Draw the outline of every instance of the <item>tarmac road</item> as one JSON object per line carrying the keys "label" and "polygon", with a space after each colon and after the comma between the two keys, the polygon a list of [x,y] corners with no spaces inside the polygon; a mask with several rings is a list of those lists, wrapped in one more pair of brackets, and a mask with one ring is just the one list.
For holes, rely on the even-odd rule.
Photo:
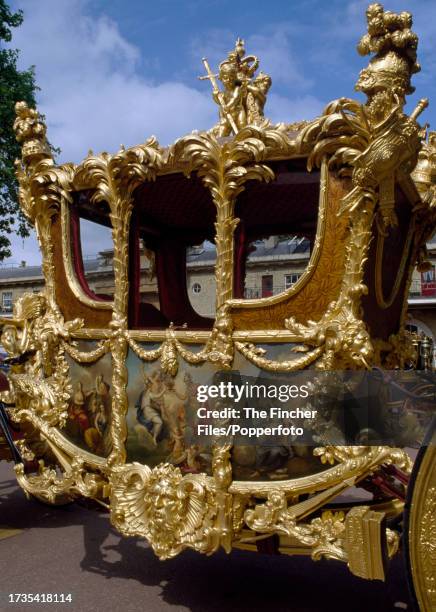
{"label": "tarmac road", "polygon": [[[371,612],[411,609],[408,598],[404,567],[400,556],[392,562],[387,583],[365,581],[352,576],[344,564],[330,561],[313,562],[309,559],[300,557],[272,556],[235,551],[230,555],[220,552],[208,558],[188,550],[171,561],[160,562],[145,542],[135,538],[124,539],[110,528],[108,515],[73,504],[62,508],[54,508],[26,499],[16,483],[11,465],[0,461],[0,528],[21,530],[13,536],[0,538],[0,610],[72,610],[80,612],[102,611],[149,612],[172,610],[191,610],[195,612],[252,610],[302,611]],[[56,604],[8,604],[9,593],[72,593],[72,603]]]}

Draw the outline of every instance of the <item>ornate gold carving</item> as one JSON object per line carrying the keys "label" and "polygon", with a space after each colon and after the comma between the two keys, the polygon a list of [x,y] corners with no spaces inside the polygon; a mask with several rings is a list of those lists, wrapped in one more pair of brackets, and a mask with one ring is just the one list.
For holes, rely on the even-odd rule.
{"label": "ornate gold carving", "polygon": [[68,355],[75,361],[79,363],[86,363],[88,364],[96,362],[98,360],[110,350],[110,344],[109,340],[104,340],[99,342],[97,347],[93,350],[89,351],[80,351],[75,347],[73,343],[69,343],[65,342],[62,343],[63,348]]}
{"label": "ornate gold carving", "polygon": [[216,229],[216,245],[217,255],[215,272],[217,284],[217,311],[232,296],[233,280],[233,253],[234,231],[239,221],[234,216],[234,209],[236,198],[243,190],[248,180],[269,181],[275,178],[272,170],[260,161],[268,157],[268,150],[289,150],[289,144],[286,138],[286,133],[275,130],[262,130],[251,126],[242,130],[229,142],[221,143],[211,134],[193,134],[177,141],[170,152],[169,158],[173,162],[185,162],[185,175],[196,172],[210,192],[217,210]]}
{"label": "ornate gold carving", "polygon": [[155,139],[151,138],[142,145],[127,150],[123,148],[114,156],[104,153],[99,157],[91,155],[77,168],[74,179],[74,184],[77,189],[93,189],[92,202],[106,202],[109,207],[114,249],[113,259],[115,284],[113,307],[113,318],[111,324],[113,331],[110,342],[112,357],[112,407],[111,430],[113,448],[108,460],[112,464],[122,463],[125,459],[124,441],[127,434],[125,420],[128,404],[126,389],[128,375],[125,363],[128,349],[127,328],[128,272],[128,244],[130,220],[133,204],[133,192],[144,180],[154,180],[157,172],[162,164],[162,150]]}
{"label": "ornate gold carving", "polygon": [[32,413],[42,416],[49,424],[65,424],[67,405],[71,390],[68,374],[68,365],[65,359],[63,342],[69,338],[69,333],[83,324],[79,319],[65,323],[59,314],[50,310],[43,294],[23,294],[14,306],[14,317],[2,329],[2,343],[11,356],[15,357],[24,353],[31,355],[24,366],[14,366],[9,376],[11,387],[10,394],[15,401],[14,419],[28,419]]}
{"label": "ornate gold carving", "polygon": [[423,201],[430,206],[434,206],[436,171],[436,132],[432,131],[428,133],[428,141],[425,140],[425,134],[422,148],[418,155],[418,161],[416,166],[411,175],[420,194]]}
{"label": "ornate gold carving", "polygon": [[163,559],[174,557],[185,548],[189,547],[206,552],[209,546],[209,538],[204,523],[211,519],[208,515],[208,506],[212,506],[211,492],[207,489],[207,477],[203,475],[191,475],[183,477],[179,469],[169,464],[160,465],[152,470],[146,466],[135,464],[126,466],[119,466],[113,469],[111,480],[112,491],[111,496],[111,522],[124,536],[139,535],[147,538],[156,554]]}
{"label": "ornate gold carving", "polygon": [[404,329],[401,329],[399,333],[389,337],[389,349],[384,364],[388,369],[393,369],[397,368],[406,369],[412,365],[416,365],[418,356],[417,349],[413,341],[413,337],[411,333]]}
{"label": "ornate gold carving", "polygon": [[74,177],[74,185],[76,189],[93,189],[92,202],[105,202],[109,205],[113,239],[114,251],[113,259],[115,283],[114,302],[114,320],[121,321],[126,315],[128,288],[128,233],[133,203],[132,194],[136,187],[146,180],[154,180],[157,172],[162,162],[162,150],[155,138],[151,138],[142,145],[128,149],[122,149],[114,156],[104,153],[100,156],[88,156],[81,165],[77,167]]}
{"label": "ornate gold carving", "polygon": [[409,474],[412,467],[412,461],[406,452],[401,449],[380,446],[376,447],[354,446],[350,447],[340,446],[328,446],[314,449],[315,456],[319,456],[322,463],[335,466],[322,472],[308,476],[276,482],[266,482],[233,481],[229,489],[231,493],[244,496],[251,494],[260,497],[266,497],[273,491],[278,490],[296,495],[302,495],[324,490],[330,487],[335,487],[349,478],[363,479],[380,465],[387,464],[395,464]]}
{"label": "ornate gold carving", "polygon": [[422,559],[424,566],[424,579],[427,591],[428,597],[434,606],[436,603],[436,576],[435,572],[436,564],[436,487],[431,487],[427,492],[425,498],[422,519],[422,524],[419,544],[421,551]]}
{"label": "ornate gold carving", "polygon": [[[219,106],[220,112],[220,121],[211,131],[215,136],[222,137],[237,133],[248,125],[264,125],[268,123],[264,117],[264,108],[266,101],[266,97],[272,82],[269,76],[261,71],[257,77],[253,78],[259,64],[258,58],[253,55],[245,55],[245,42],[238,37],[233,51],[229,52],[227,59],[220,63],[218,75],[213,74],[206,58],[202,59],[207,73],[205,77],[200,75],[199,80],[210,80],[214,99]],[[215,78],[220,80],[224,88],[221,92]]]}
{"label": "ornate gold carving", "polygon": [[126,336],[126,323],[125,318],[117,319],[117,314],[115,308],[112,323],[113,333],[110,343],[110,348],[112,356],[112,406],[110,427],[112,442],[112,449],[108,459],[109,465],[116,465],[125,462],[126,454],[124,443],[127,435],[126,416],[128,408],[127,386],[128,378],[128,371],[126,366],[126,362],[128,350],[128,342]]}
{"label": "ornate gold carving", "polygon": [[24,158],[23,163],[16,162],[16,172],[19,183],[19,197],[22,210],[31,223],[34,224],[43,257],[42,268],[45,280],[45,291],[51,310],[58,311],[56,299],[54,276],[53,247],[51,240],[51,225],[54,217],[58,212],[62,199],[69,199],[71,180],[73,168],[70,164],[55,168],[51,157],[43,157],[42,159]]}
{"label": "ornate gold carving", "polygon": [[221,145],[212,134],[194,134],[177,141],[169,153],[168,163],[182,165],[187,176],[195,171],[210,191],[217,210],[216,231],[216,247],[217,255],[215,272],[217,288],[217,316],[213,330],[204,353],[192,357],[190,362],[187,353],[172,336],[172,343],[190,364],[208,360],[213,363],[218,363],[225,368],[230,366],[233,359],[233,343],[231,337],[233,326],[227,302],[231,299],[233,290],[233,263],[234,231],[240,219],[234,218],[234,208],[237,196],[242,192],[248,180],[260,180],[269,181],[274,178],[273,172],[266,164],[259,163],[273,153],[283,153],[291,147],[284,130],[260,129],[250,125],[237,133],[234,139]]}
{"label": "ornate gold carving", "polygon": [[29,446],[25,451],[25,455],[29,452],[34,454],[34,458],[44,456],[48,444],[55,454],[56,452],[62,456],[64,469],[69,469],[70,465],[74,459],[80,460],[93,471],[103,473],[107,471],[106,459],[91,453],[79,447],[65,437],[57,427],[49,425],[45,420],[36,414],[29,414],[28,422],[32,424],[30,433],[26,423],[23,428],[25,434],[25,444]]}
{"label": "ornate gold carving", "polygon": [[[347,166],[352,168],[353,189],[343,198],[340,214],[348,213],[350,220],[350,240],[347,250],[347,263],[339,299],[332,303],[320,321],[301,325],[292,317],[285,322],[288,329],[303,337],[307,345],[324,347],[325,354],[318,367],[329,369],[341,367],[368,367],[373,357],[373,349],[368,332],[360,318],[360,297],[368,291],[362,283],[365,259],[372,234],[371,230],[374,213],[378,222],[379,232],[385,234],[397,221],[394,209],[394,183],[396,171],[410,172],[415,165],[420,147],[419,128],[416,118],[426,105],[426,100],[421,102],[409,118],[402,111],[406,94],[410,92],[410,75],[419,69],[415,61],[417,38],[410,30],[411,18],[409,14],[384,13],[382,5],[376,4],[368,8],[368,34],[360,41],[359,50],[363,55],[374,51],[377,55],[361,73],[356,88],[364,92],[369,99],[365,105],[343,98],[328,105],[322,116],[302,130],[297,141],[302,149],[312,142],[313,148],[308,160],[309,170],[314,164],[319,165],[324,156],[332,154],[328,165],[343,174]],[[386,308],[393,299],[399,286],[395,287],[387,303],[379,290],[377,295],[380,303]]]}
{"label": "ornate gold carving", "polygon": [[[9,374],[10,390],[4,399],[15,406],[9,410],[13,420],[22,424],[26,439],[20,447],[26,460],[48,455],[57,459],[66,470],[64,475],[40,461],[39,474],[25,475],[23,465],[16,468],[18,482],[27,493],[49,503],[64,503],[79,495],[100,497],[101,489],[96,484],[101,481],[101,476],[89,473],[89,465],[98,468],[104,467],[88,453],[72,446],[55,428],[64,425],[72,389],[69,376],[69,370],[65,355],[66,350],[83,361],[90,361],[89,357],[96,359],[107,350],[107,341],[103,341],[100,347],[92,353],[83,354],[70,343],[70,333],[77,330],[82,324],[82,320],[75,320],[65,323],[59,313],[51,311],[43,294],[23,294],[14,306],[14,316],[2,329],[2,343],[12,357],[27,354],[27,358],[23,365],[13,365]],[[74,457],[71,462],[67,457]]]}
{"label": "ornate gold carving", "polygon": [[264,357],[266,351],[263,349],[252,344],[244,344],[236,341],[235,346],[237,349],[246,359],[260,368],[267,371],[280,372],[289,372],[303,369],[303,368],[307,367],[315,361],[322,355],[323,349],[318,347],[311,351],[309,351],[300,357],[283,361],[270,360]]}
{"label": "ornate gold carving", "polygon": [[421,70],[420,66],[417,62],[417,52],[418,38],[416,34],[411,31],[412,23],[412,15],[406,11],[399,14],[389,11],[385,11],[382,5],[378,3],[370,4],[366,12],[368,31],[360,40],[357,49],[361,55],[375,54],[368,68],[362,71],[358,83],[358,89],[366,92],[369,88],[372,92],[379,80],[383,80],[385,88],[390,90],[390,95],[404,99],[405,94],[413,93],[414,89],[410,84],[411,75]]}
{"label": "ornate gold carving", "polygon": [[36,110],[28,108],[26,102],[18,102],[15,107],[17,117],[14,124],[14,128],[17,139],[22,145],[22,161],[16,160],[16,173],[19,183],[19,196],[20,204],[24,214],[35,227],[43,258],[42,268],[45,280],[45,291],[49,307],[53,312],[58,312],[55,289],[54,277],[53,246],[51,240],[51,226],[54,216],[58,213],[62,199],[70,200],[71,180],[73,169],[72,164],[55,167],[46,138],[46,126],[41,120]]}
{"label": "ornate gold carving", "polygon": [[128,342],[130,347],[141,360],[148,362],[152,362],[160,358],[162,369],[173,376],[177,375],[178,367],[178,358],[179,356],[188,363],[196,365],[204,363],[209,360],[210,362],[219,364],[222,368],[226,368],[230,367],[233,357],[233,344],[231,340],[231,330],[227,334],[226,322],[218,315],[213,331],[208,335],[205,348],[197,352],[193,352],[184,347],[176,335],[172,325],[167,329],[165,334],[166,338],[159,348],[150,350],[145,350],[132,338],[130,333],[128,333]]}
{"label": "ornate gold carving", "polygon": [[[353,486],[357,479],[364,478],[361,469],[356,472],[356,459],[365,458],[367,473],[371,472],[377,464],[398,461],[404,467],[410,467],[410,460],[403,451],[393,450],[391,457],[381,446],[376,453],[371,453],[368,448],[362,447],[357,451],[350,447],[343,450],[341,477],[336,473],[336,480],[326,477],[331,475],[324,473],[322,492],[316,494],[315,476],[308,477],[312,484],[306,490],[301,478],[286,482],[266,483],[262,492],[258,482],[251,492],[257,498],[264,494],[267,498],[264,503],[257,503],[252,509],[249,504],[249,488],[246,483],[233,483],[231,489],[236,498],[234,505],[238,512],[237,516],[242,517],[248,527],[255,533],[268,535],[275,534],[288,536],[300,544],[312,549],[312,558],[319,559],[323,556],[349,562],[351,570],[358,575],[370,579],[376,578],[384,579],[384,555],[391,557],[398,550],[399,535],[386,528],[380,523],[386,513],[369,511],[368,507],[357,507],[349,511],[346,517],[343,512],[335,514],[328,511],[307,523],[300,522],[303,518],[313,513],[348,487]],[[313,494],[302,502],[298,502],[298,496],[309,490]],[[254,541],[260,536],[243,536],[242,543]],[[361,559],[363,547],[367,556],[365,561]],[[291,490],[295,501],[288,502]],[[241,526],[243,520],[239,518],[237,525]],[[249,506],[244,514],[243,508]],[[353,472],[359,476],[350,476]]]}
{"label": "ornate gold carving", "polygon": [[111,522],[125,536],[140,535],[147,538],[156,554],[163,559],[172,558],[186,548],[192,548],[197,551],[210,554],[221,545],[229,552],[232,535],[231,508],[231,497],[226,492],[231,480],[231,472],[228,447],[215,448],[213,462],[214,477],[209,477],[204,474],[190,474],[183,476],[179,468],[166,464],[162,464],[153,469],[136,463],[129,465],[114,467],[111,473]]}
{"label": "ornate gold carving", "polygon": [[306,345],[320,347],[324,356],[315,364],[318,368],[328,370],[346,368],[362,368],[362,366],[369,368],[374,353],[369,334],[363,321],[358,318],[359,302],[360,295],[366,291],[362,284],[355,284],[350,287],[349,296],[343,293],[337,302],[333,302],[319,322],[310,322],[307,326],[299,323],[292,317],[285,321],[287,328],[298,336],[302,338]]}
{"label": "ornate gold carving", "polygon": [[[263,119],[263,106],[270,81],[265,75],[253,80],[258,58],[246,56],[241,40],[219,71],[227,91],[214,93],[222,109],[220,124],[209,133],[193,133],[163,151],[154,139],[114,155],[89,155],[81,165],[55,167],[45,139],[45,127],[34,110],[17,106],[16,134],[23,144],[22,162],[17,164],[21,204],[26,215],[36,226],[44,257],[45,295],[25,297],[17,304],[13,319],[4,323],[2,342],[12,356],[23,356],[23,363],[12,367],[10,399],[15,401],[14,419],[32,424],[34,435],[55,455],[59,470],[40,464],[39,474],[25,475],[22,465],[16,471],[23,490],[54,504],[81,495],[104,499],[111,484],[111,522],[125,535],[145,535],[159,556],[168,559],[188,547],[207,554],[241,541],[244,524],[256,532],[251,540],[278,532],[311,549],[314,558],[326,556],[357,564],[356,554],[346,547],[347,519],[343,513],[326,514],[304,521],[343,489],[361,481],[381,465],[394,463],[408,472],[412,463],[404,451],[387,447],[320,447],[314,452],[329,469],[306,477],[278,482],[232,482],[229,445],[213,449],[212,474],[183,474],[179,468],[166,464],[153,467],[125,463],[126,414],[128,406],[126,361],[129,348],[146,363],[160,359],[163,370],[175,376],[180,358],[193,365],[208,362],[223,369],[231,367],[235,348],[258,368],[273,371],[300,369],[313,364],[323,369],[369,367],[375,359],[372,340],[362,320],[361,297],[367,291],[362,278],[375,218],[380,241],[396,222],[393,193],[396,178],[407,176],[416,161],[421,133],[415,119],[426,104],[423,100],[409,118],[403,112],[405,96],[410,90],[410,75],[417,70],[415,37],[408,14],[385,13],[379,4],[368,9],[368,35],[360,42],[360,52],[377,54],[359,78],[357,88],[369,96],[365,106],[344,98],[330,104],[320,118],[308,124],[271,126]],[[330,305],[304,324],[292,317],[285,322],[286,329],[248,331],[235,328],[231,309],[240,305],[232,299],[236,199],[249,180],[270,181],[275,177],[267,161],[309,155],[309,166],[322,165],[321,202],[327,202],[327,173],[330,169],[335,190],[347,188],[336,177],[351,176],[352,189],[341,201],[338,212],[346,241],[345,271],[342,245],[337,246],[324,282],[328,284],[330,274],[343,277],[338,297],[325,299]],[[216,245],[217,317],[211,333],[169,329],[164,332],[129,331],[127,323],[129,226],[135,188],[168,172],[196,173],[210,192],[216,208]],[[61,205],[64,211],[64,250],[69,245],[65,227],[73,190],[92,190],[92,202],[107,202],[113,231],[115,287],[112,323],[108,330],[82,329],[82,320],[64,321],[57,306],[53,269],[52,223]],[[108,460],[98,458],[68,442],[56,428],[63,423],[71,390],[66,355],[80,363],[93,363],[109,351],[113,359],[111,429],[113,447]],[[427,570],[435,548],[422,526],[429,523],[434,506],[433,480],[421,514],[416,514],[417,555],[431,597],[435,587]],[[254,340],[298,342],[304,354],[280,363],[266,358],[264,352],[252,344]],[[416,233],[435,206],[429,194],[428,172],[416,176],[424,201],[416,204]],[[406,357],[402,332],[377,349],[378,354],[391,351],[386,360]],[[312,266],[316,266],[320,245],[325,236],[325,226],[339,222],[321,207]],[[98,339],[99,343],[89,352],[79,350],[72,338]],[[148,351],[139,344],[140,340],[161,342],[159,347]],[[189,350],[185,344],[203,342],[206,346],[197,352]],[[388,543],[393,551],[398,538],[387,531]],[[412,248],[418,247],[426,233],[422,229]],[[27,435],[24,451],[34,452]],[[288,131],[302,129],[296,141]],[[380,295],[381,305],[394,299]],[[278,304],[283,296],[271,299],[271,304]],[[288,294],[301,289],[303,282]]]}
{"label": "ornate gold carving", "polygon": [[39,471],[37,474],[25,475],[24,464],[19,464],[15,466],[15,470],[18,482],[28,497],[32,496],[46,503],[57,505],[61,505],[72,501],[75,497],[80,496],[92,497],[97,498],[101,497],[101,491],[103,484],[101,477],[97,474],[93,474],[86,469],[83,462],[79,459],[75,459],[66,473],[60,476],[56,469],[44,466],[43,461],[40,462]]}
{"label": "ornate gold carving", "polygon": [[349,469],[355,462],[360,460],[369,461],[374,468],[377,465],[393,463],[404,470],[406,473],[410,473],[413,465],[411,460],[407,452],[401,449],[379,446],[380,447],[354,446],[327,446],[314,449],[314,455],[319,456],[322,463],[328,463],[333,464],[336,462],[344,462]]}
{"label": "ornate gold carving", "polygon": [[399,539],[398,534],[386,529],[384,522],[385,516],[383,512],[372,511],[369,506],[360,506],[352,509],[347,513],[345,524],[345,544],[348,556],[348,567],[353,574],[366,579],[375,580],[385,580],[385,567],[388,557],[393,556],[398,549]]}
{"label": "ornate gold carving", "polygon": [[266,502],[246,511],[244,518],[248,527],[257,533],[268,534],[276,533],[282,535],[291,536],[304,546],[311,548],[313,560],[318,560],[324,557],[345,561],[347,557],[343,543],[345,527],[343,513],[337,513],[325,512],[321,517],[312,519],[309,523],[297,522],[297,518],[292,513],[292,506],[288,508],[286,496],[284,492],[276,490],[270,493]]}
{"label": "ornate gold carving", "polygon": [[52,156],[46,138],[46,127],[35,109],[29,109],[26,102],[17,102],[15,106],[16,118],[13,126],[16,136],[17,141],[22,143],[22,159],[26,162],[32,162],[40,158],[48,158]]}

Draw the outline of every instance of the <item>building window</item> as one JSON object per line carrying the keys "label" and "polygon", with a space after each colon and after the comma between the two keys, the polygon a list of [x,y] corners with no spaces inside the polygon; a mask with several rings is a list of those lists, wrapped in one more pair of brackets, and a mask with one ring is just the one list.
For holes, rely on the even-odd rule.
{"label": "building window", "polygon": [[12,305],[13,307],[12,298],[12,292],[7,291],[9,292],[3,292],[2,295],[2,309],[3,311],[8,312],[12,311]]}
{"label": "building window", "polygon": [[273,295],[273,275],[263,275],[262,278],[262,297],[269,297]]}
{"label": "building window", "polygon": [[192,292],[195,294],[199,294],[201,291],[201,285],[198,283],[194,283],[192,287]]}
{"label": "building window", "polygon": [[427,283],[434,282],[435,280],[435,268],[434,266],[427,270],[421,273],[421,278],[423,283]]}
{"label": "building window", "polygon": [[301,275],[300,273],[292,273],[294,274],[289,274],[285,275],[285,289],[287,289],[294,285],[297,282]]}
{"label": "building window", "polygon": [[424,297],[432,297],[436,296],[436,287],[435,270],[434,266],[429,270],[425,271],[421,273],[421,295]]}

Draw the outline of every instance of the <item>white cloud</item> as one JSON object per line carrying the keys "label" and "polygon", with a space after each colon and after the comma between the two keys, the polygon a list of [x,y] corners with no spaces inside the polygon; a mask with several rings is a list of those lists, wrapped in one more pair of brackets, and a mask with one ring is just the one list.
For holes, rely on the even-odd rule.
{"label": "white cloud", "polygon": [[[37,82],[41,90],[38,94],[38,108],[46,116],[49,138],[52,144],[61,148],[60,161],[80,161],[91,147],[95,152],[118,150],[121,143],[130,146],[143,141],[153,133],[164,146],[194,129],[208,129],[217,120],[217,110],[207,86],[202,90],[174,81],[153,82],[140,72],[147,70],[147,62],[142,58],[140,49],[128,41],[120,32],[117,24],[104,15],[90,17],[88,0],[21,0],[20,6],[24,11],[24,22],[14,33],[13,46],[20,49],[20,62],[23,69],[35,64]],[[262,68],[273,76],[273,83],[298,86],[300,92],[311,85],[303,75],[293,58],[289,34],[284,28],[276,27],[269,32],[266,26],[262,32],[247,39],[247,52],[259,54],[262,59]],[[268,102],[267,112],[274,122],[314,117],[321,109],[322,105],[313,95],[290,99],[271,92]],[[21,238],[13,237],[13,261],[24,259],[29,263],[37,263],[40,258],[34,237],[25,241],[23,249]],[[233,36],[227,33],[231,46],[222,48],[217,38],[209,38],[209,49],[220,61],[234,44]],[[95,245],[98,252],[100,240],[96,235]],[[197,63],[201,49],[196,46]]]}
{"label": "white cloud", "polygon": [[299,64],[295,57],[292,46],[292,37],[293,29],[284,24],[273,28],[267,28],[265,33],[260,34],[256,34],[247,38],[247,53],[252,53],[257,55],[261,60],[261,69],[265,72],[271,75],[274,84],[290,86],[300,91],[306,90],[313,84],[312,80],[307,78],[303,73]]}
{"label": "white cloud", "polygon": [[130,146],[144,140],[154,132],[164,145],[196,127],[205,128],[213,124],[216,112],[208,92],[203,93],[179,83],[165,82],[154,85],[138,73],[140,50],[123,38],[116,24],[105,16],[87,16],[87,3],[82,0],[71,2],[67,0],[46,0],[35,2],[24,1],[25,20],[15,33],[13,44],[19,48],[22,65],[36,64],[37,83],[41,88],[38,98],[40,110],[46,115],[49,137],[52,143],[62,149],[61,160],[79,162],[86,154],[88,149],[116,151],[121,143]]}

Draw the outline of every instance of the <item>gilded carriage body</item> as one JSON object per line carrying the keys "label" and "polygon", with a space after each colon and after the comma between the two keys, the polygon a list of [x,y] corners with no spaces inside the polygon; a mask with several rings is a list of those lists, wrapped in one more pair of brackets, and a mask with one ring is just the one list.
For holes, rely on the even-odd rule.
{"label": "gilded carriage body", "polygon": [[[140,145],[111,154],[89,155],[79,164],[56,165],[47,146],[45,128],[36,111],[18,103],[15,127],[23,158],[17,162],[21,207],[36,229],[41,247],[46,285],[44,294],[24,295],[16,305],[13,319],[3,321],[2,344],[11,356],[10,387],[1,397],[24,436],[18,444],[23,460],[39,460],[38,470],[27,474],[22,462],[15,466],[19,483],[26,492],[53,504],[83,495],[108,506],[113,525],[124,535],[144,535],[161,558],[171,558],[187,547],[205,553],[237,547],[341,559],[354,574],[370,579],[384,579],[387,560],[398,550],[399,532],[392,526],[402,513],[413,461],[404,449],[387,444],[362,445],[362,429],[357,426],[352,443],[316,432],[317,447],[292,441],[286,451],[263,453],[261,445],[235,444],[232,437],[212,436],[209,443],[192,438],[192,413],[198,415],[200,387],[252,380],[283,381],[293,373],[319,374],[405,368],[415,361],[414,343],[405,330],[408,291],[414,266],[425,266],[425,243],[435,230],[435,135],[426,136],[417,119],[428,103],[422,99],[410,116],[403,109],[412,74],[419,69],[410,15],[385,12],[380,5],[371,5],[367,13],[369,33],[360,40],[359,52],[374,55],[356,85],[368,97],[364,105],[344,97],[329,104],[320,118],[295,124],[271,125],[262,112],[272,79],[257,71],[259,60],[246,54],[241,39],[214,76],[205,62],[221,118],[210,132],[194,132],[164,149],[153,137]],[[277,295],[245,299],[244,292],[247,262],[256,240],[279,235],[300,237],[310,245],[310,257],[303,275]],[[409,544],[417,593],[423,608],[429,610],[436,597],[428,551],[434,547],[435,455],[429,444],[413,489]],[[81,218],[91,220],[111,229],[113,242],[113,295],[98,294],[87,282],[80,245]],[[189,249],[206,242],[214,245],[216,310],[214,318],[197,313],[189,300],[186,272]],[[370,489],[374,500],[334,507],[333,500],[355,485]],[[210,428],[225,429],[230,416],[218,401],[203,405]],[[158,301],[144,299],[141,277],[144,259],[158,292]]]}

